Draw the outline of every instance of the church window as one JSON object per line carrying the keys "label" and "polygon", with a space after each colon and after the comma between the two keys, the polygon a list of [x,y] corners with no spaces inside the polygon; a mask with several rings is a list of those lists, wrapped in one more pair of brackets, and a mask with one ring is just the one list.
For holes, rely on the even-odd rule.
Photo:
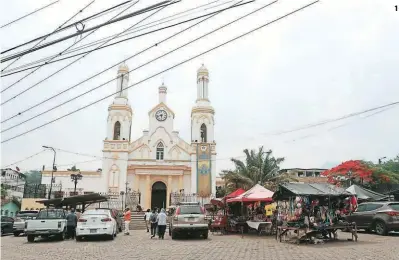
{"label": "church window", "polygon": [[156,159],[159,160],[163,160],[164,158],[164,147],[163,143],[160,142],[157,146],[156,153]]}
{"label": "church window", "polygon": [[200,130],[201,142],[207,142],[207,128],[205,124],[203,123],[201,126]]}
{"label": "church window", "polygon": [[114,126],[114,138],[112,139],[116,140],[120,140],[121,126],[120,122],[118,121],[117,121]]}

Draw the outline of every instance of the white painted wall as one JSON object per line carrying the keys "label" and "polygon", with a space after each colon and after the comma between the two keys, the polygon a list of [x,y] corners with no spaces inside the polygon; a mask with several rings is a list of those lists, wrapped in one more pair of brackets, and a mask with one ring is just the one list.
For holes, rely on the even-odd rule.
{"label": "white painted wall", "polygon": [[[82,180],[78,181],[77,187],[77,191],[78,190],[89,192],[104,192],[107,190],[101,189],[101,186],[102,180],[101,176],[83,176]],[[62,190],[65,191],[73,191],[74,187],[74,182],[71,181],[71,179],[70,175],[65,175],[63,176],[55,176],[55,183],[52,183],[57,185],[61,184],[62,186]],[[51,175],[42,175],[42,184],[50,184],[51,182]]]}

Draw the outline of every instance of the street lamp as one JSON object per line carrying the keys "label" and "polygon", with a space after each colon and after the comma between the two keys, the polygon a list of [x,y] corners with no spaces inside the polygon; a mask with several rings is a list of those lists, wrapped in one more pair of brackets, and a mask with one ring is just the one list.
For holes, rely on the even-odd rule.
{"label": "street lamp", "polygon": [[378,164],[381,164],[383,159],[386,159],[385,155],[384,157],[378,159]]}
{"label": "street lamp", "polygon": [[124,196],[125,192],[124,191],[120,191],[120,194],[122,198],[122,204],[121,202],[122,212],[124,210],[124,206],[123,208],[124,202]]}
{"label": "street lamp", "polygon": [[54,152],[53,165],[52,169],[51,178],[50,187],[48,195],[48,199],[50,199],[51,194],[52,190],[52,186],[54,179],[54,175],[53,177],[54,171],[57,171],[57,169],[55,165],[56,153],[55,149],[52,147],[46,146],[42,146],[43,148],[50,149]]}
{"label": "street lamp", "polygon": [[82,177],[83,177],[81,173],[80,172],[77,174],[73,174],[69,175],[71,176],[71,181],[74,182],[74,195],[76,195],[76,188],[78,181],[82,179]]}

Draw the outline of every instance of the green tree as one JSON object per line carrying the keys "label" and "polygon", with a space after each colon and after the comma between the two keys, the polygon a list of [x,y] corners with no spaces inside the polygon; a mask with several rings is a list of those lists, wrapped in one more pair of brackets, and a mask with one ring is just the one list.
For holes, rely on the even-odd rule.
{"label": "green tree", "polygon": [[76,168],[78,167],[76,167],[75,165],[73,166],[69,169],[66,169],[69,171],[76,172],[81,170]]}
{"label": "green tree", "polygon": [[9,186],[9,185],[1,183],[1,197],[2,199],[7,197],[8,195],[8,191],[10,187]]}
{"label": "green tree", "polygon": [[28,184],[41,184],[42,174],[40,171],[32,170],[28,172],[26,172],[23,174],[27,177],[25,177],[25,182]]}
{"label": "green tree", "polygon": [[373,179],[376,180],[374,186],[380,184],[382,179],[382,183],[387,182],[391,183],[392,184],[399,184],[399,155],[395,157],[380,164],[376,164],[372,162],[368,161],[369,162],[362,162],[365,164],[372,170],[373,174]]}
{"label": "green tree", "polygon": [[272,156],[272,150],[265,151],[262,145],[258,150],[250,150],[246,149],[243,151],[246,157],[245,161],[232,158],[231,160],[234,164],[235,168],[234,170],[224,170],[222,174],[226,187],[228,193],[238,188],[249,189],[256,184],[260,184],[270,189],[275,189],[279,183],[296,180],[287,174],[279,174],[279,166],[284,160],[284,158],[276,158]]}

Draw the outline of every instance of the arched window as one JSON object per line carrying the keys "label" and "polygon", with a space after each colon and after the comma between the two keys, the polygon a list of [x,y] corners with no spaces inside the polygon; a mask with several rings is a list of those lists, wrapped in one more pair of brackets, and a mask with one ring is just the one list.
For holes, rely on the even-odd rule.
{"label": "arched window", "polygon": [[161,142],[157,145],[156,154],[156,159],[159,160],[163,160],[164,158],[164,146],[162,142]]}
{"label": "arched window", "polygon": [[201,126],[200,130],[201,142],[207,142],[207,128],[205,124],[203,123]]}
{"label": "arched window", "polygon": [[117,121],[114,126],[114,135],[113,139],[116,140],[120,140],[121,126],[120,122],[118,121]]}

